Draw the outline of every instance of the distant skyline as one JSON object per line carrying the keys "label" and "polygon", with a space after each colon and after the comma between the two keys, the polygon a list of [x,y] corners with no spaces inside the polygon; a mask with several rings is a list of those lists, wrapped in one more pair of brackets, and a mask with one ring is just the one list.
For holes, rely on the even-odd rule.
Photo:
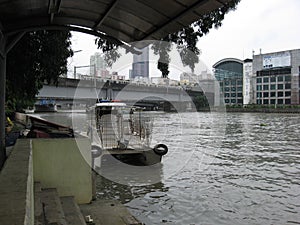
{"label": "distant skyline", "polygon": [[[224,58],[237,58],[243,60],[247,58],[252,58],[252,51],[255,51],[255,54],[259,54],[260,50],[264,53],[280,51],[300,48],[300,13],[299,15],[300,4],[300,0],[241,0],[237,7],[237,9],[228,13],[223,21],[222,26],[217,29],[211,29],[209,33],[198,41],[198,46],[202,52],[200,58],[211,72],[213,64]],[[83,50],[76,53],[69,61],[69,76],[71,76],[74,66],[89,65],[90,55],[100,51],[95,44],[95,36],[72,32],[72,47],[74,51]],[[159,72],[151,70],[156,77]]]}

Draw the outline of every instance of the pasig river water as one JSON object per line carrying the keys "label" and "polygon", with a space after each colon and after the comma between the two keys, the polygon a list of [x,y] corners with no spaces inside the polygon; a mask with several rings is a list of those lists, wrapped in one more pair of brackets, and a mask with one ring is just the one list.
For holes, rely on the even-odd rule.
{"label": "pasig river water", "polygon": [[[300,224],[300,114],[222,113],[154,113],[152,144],[163,143],[168,146],[169,152],[163,158],[159,182],[141,186],[130,186],[122,184],[103,178],[97,185],[97,194],[99,198],[112,199],[117,199],[126,205],[129,210],[139,219],[147,225],[164,224],[193,225],[198,224]],[[70,125],[73,117],[85,120],[86,114],[55,113],[53,114],[40,114],[46,119]]]}

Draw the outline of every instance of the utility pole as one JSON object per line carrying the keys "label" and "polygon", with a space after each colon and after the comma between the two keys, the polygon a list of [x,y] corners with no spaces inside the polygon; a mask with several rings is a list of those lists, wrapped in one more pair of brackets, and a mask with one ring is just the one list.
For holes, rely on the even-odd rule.
{"label": "utility pole", "polygon": [[[74,79],[76,79],[76,66],[74,66]],[[73,51],[73,54],[83,51],[81,50],[77,50]]]}
{"label": "utility pole", "polygon": [[94,77],[93,75],[94,79],[94,86],[96,89],[96,64],[93,65],[94,69]]}

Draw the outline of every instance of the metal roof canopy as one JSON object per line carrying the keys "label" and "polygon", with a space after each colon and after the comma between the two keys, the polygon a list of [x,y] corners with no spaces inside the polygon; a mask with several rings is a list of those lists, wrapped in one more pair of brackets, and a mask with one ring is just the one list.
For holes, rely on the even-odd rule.
{"label": "metal roof canopy", "polygon": [[145,40],[157,40],[171,33],[175,32],[197,20],[200,16],[224,5],[231,0],[127,0],[0,0],[0,30],[5,35],[11,35],[21,31],[29,31],[37,29],[65,29],[76,30],[96,35],[97,36],[106,35],[125,42],[129,42]]}
{"label": "metal roof canopy", "polygon": [[232,0],[124,0],[0,0],[0,169],[6,159],[5,142],[5,92],[6,70],[6,56],[9,51],[27,31],[47,29],[57,30],[63,29],[83,32],[111,40],[121,44],[120,41],[127,43],[136,41],[149,40],[156,40],[164,37],[168,34],[175,32],[199,19],[200,16],[213,10],[221,7]]}

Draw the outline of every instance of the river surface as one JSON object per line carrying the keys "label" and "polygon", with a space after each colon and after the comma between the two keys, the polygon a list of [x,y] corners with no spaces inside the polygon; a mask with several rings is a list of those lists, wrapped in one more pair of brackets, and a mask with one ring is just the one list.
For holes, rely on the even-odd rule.
{"label": "river surface", "polygon": [[[300,224],[300,114],[218,113],[197,113],[155,113],[152,140],[152,145],[163,143],[168,146],[169,152],[163,158],[161,171],[156,175],[160,177],[159,182],[141,186],[132,186],[118,183],[105,178],[98,181],[97,194],[99,198],[116,199],[124,203],[133,214],[147,225],[166,224],[186,225],[205,224]],[[73,117],[86,121],[86,114],[54,113],[56,114],[40,114],[44,118],[65,124],[70,125]]]}

